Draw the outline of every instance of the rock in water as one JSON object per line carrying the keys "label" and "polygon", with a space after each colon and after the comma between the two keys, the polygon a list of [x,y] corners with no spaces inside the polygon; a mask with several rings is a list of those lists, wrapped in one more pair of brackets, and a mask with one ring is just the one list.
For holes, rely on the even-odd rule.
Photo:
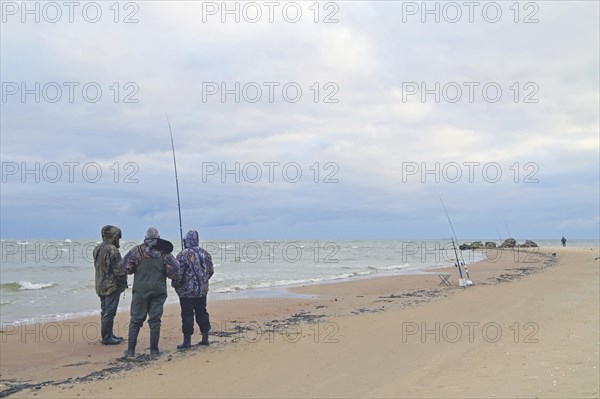
{"label": "rock in water", "polygon": [[526,242],[525,243],[521,245],[521,247],[526,248],[534,247],[538,247],[538,244],[531,240],[526,240]]}
{"label": "rock in water", "polygon": [[513,238],[507,238],[500,246],[500,248],[514,248],[517,244],[515,239]]}
{"label": "rock in water", "polygon": [[464,243],[459,246],[459,249],[462,250],[471,250],[480,249],[484,247],[483,243],[480,241],[476,241],[472,243]]}
{"label": "rock in water", "polygon": [[489,241],[485,243],[485,248],[488,249],[495,249],[497,246],[498,245],[494,242],[489,242]]}
{"label": "rock in water", "polygon": [[480,249],[484,247],[484,244],[480,241],[476,241],[471,244],[471,249]]}

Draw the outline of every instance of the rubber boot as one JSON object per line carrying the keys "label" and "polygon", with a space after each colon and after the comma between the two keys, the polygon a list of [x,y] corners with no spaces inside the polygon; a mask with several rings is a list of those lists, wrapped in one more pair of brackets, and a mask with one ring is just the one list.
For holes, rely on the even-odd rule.
{"label": "rubber boot", "polygon": [[112,323],[106,321],[102,321],[101,326],[101,331],[102,339],[101,343],[104,345],[113,345],[120,344],[122,341],[115,338],[112,333]]}
{"label": "rubber boot", "polygon": [[209,344],[208,332],[202,332],[201,335],[202,335],[202,339],[199,343],[199,345],[208,346]]}
{"label": "rubber boot", "polygon": [[121,342],[124,341],[123,337],[117,336],[113,334],[115,333],[111,333],[111,336],[113,339],[121,341]]}
{"label": "rubber boot", "polygon": [[110,339],[110,336],[108,328],[108,324],[105,319],[101,319],[101,340],[103,344],[109,337]]}
{"label": "rubber boot", "polygon": [[191,348],[191,334],[184,334],[183,343],[179,345],[177,345],[177,349],[179,349],[179,350]]}
{"label": "rubber boot", "polygon": [[129,332],[128,343],[128,348],[125,352],[124,355],[127,357],[131,357],[135,356],[135,350],[139,333],[140,328],[138,327],[130,326]]}
{"label": "rubber boot", "polygon": [[159,356],[161,354],[159,350],[158,345],[160,337],[160,329],[155,329],[150,331],[150,345],[151,355],[155,356]]}
{"label": "rubber boot", "polygon": [[121,343],[124,341],[116,339],[111,336],[110,336],[107,338],[102,340],[102,344],[105,345],[116,345]]}

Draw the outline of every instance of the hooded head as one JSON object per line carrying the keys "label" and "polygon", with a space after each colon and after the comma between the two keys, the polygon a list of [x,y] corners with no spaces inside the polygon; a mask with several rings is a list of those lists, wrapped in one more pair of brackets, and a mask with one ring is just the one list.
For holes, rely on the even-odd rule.
{"label": "hooded head", "polygon": [[186,248],[197,247],[199,244],[199,236],[197,231],[195,230],[189,230],[184,239],[184,247]]}
{"label": "hooded head", "polygon": [[103,241],[111,244],[118,248],[119,248],[119,240],[121,239],[122,235],[120,228],[111,225],[107,225],[102,228],[101,233]]}

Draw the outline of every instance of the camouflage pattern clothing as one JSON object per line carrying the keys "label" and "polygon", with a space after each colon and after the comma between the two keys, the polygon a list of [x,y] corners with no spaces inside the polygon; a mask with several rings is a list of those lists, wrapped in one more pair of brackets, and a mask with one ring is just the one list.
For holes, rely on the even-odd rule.
{"label": "camouflage pattern clothing", "polygon": [[136,269],[137,267],[144,257],[155,259],[162,258],[165,269],[165,277],[172,279],[177,279],[179,275],[179,271],[180,267],[178,262],[172,254],[166,254],[152,247],[156,246],[157,239],[151,238],[144,240],[144,243],[133,248],[127,253],[122,262],[122,271],[128,274],[135,274]]}
{"label": "camouflage pattern clothing", "polygon": [[121,230],[117,227],[108,225],[103,227],[101,231],[103,242],[94,248],[93,254],[95,269],[95,286],[97,295],[102,297],[113,294],[116,290],[119,293],[123,292],[127,286],[127,275],[121,268],[122,259],[119,250],[119,240],[121,237]]}
{"label": "camouflage pattern clothing", "polygon": [[158,231],[152,227],[147,233],[154,229],[157,238],[146,238],[143,244],[134,247],[126,255],[123,261],[122,270],[135,275],[132,290],[132,300],[130,310],[130,319],[128,345],[126,356],[134,356],[139,331],[147,317],[150,330],[150,344],[151,354],[159,355],[158,345],[160,337],[161,320],[164,304],[167,298],[166,278],[175,279],[179,277],[179,264],[171,253],[166,253],[154,248],[158,241]]}
{"label": "camouflage pattern clothing", "polygon": [[209,287],[209,280],[215,272],[210,254],[205,250],[199,247],[199,237],[198,232],[194,230],[190,230],[186,235],[184,239],[184,245],[185,249],[176,256],[181,268],[180,278],[172,281],[171,285],[176,291],[180,298],[195,298],[207,295]]}

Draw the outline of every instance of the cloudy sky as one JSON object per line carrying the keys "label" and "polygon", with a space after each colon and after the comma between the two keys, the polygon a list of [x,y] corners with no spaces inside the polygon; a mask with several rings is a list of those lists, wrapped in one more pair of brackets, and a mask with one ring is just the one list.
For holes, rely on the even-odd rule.
{"label": "cloudy sky", "polygon": [[120,225],[127,239],[140,239],[148,226],[157,226],[165,238],[178,238],[177,200],[169,131],[165,113],[169,113],[176,150],[184,231],[195,227],[205,239],[397,239],[450,237],[450,231],[439,197],[444,199],[459,238],[507,238],[507,227],[516,238],[599,238],[599,2],[569,1],[441,3],[370,1],[302,2],[133,2],[79,2],[71,8],[63,3],[2,2],[1,49],[1,235],[3,239],[53,238],[94,239],[104,224]]}

